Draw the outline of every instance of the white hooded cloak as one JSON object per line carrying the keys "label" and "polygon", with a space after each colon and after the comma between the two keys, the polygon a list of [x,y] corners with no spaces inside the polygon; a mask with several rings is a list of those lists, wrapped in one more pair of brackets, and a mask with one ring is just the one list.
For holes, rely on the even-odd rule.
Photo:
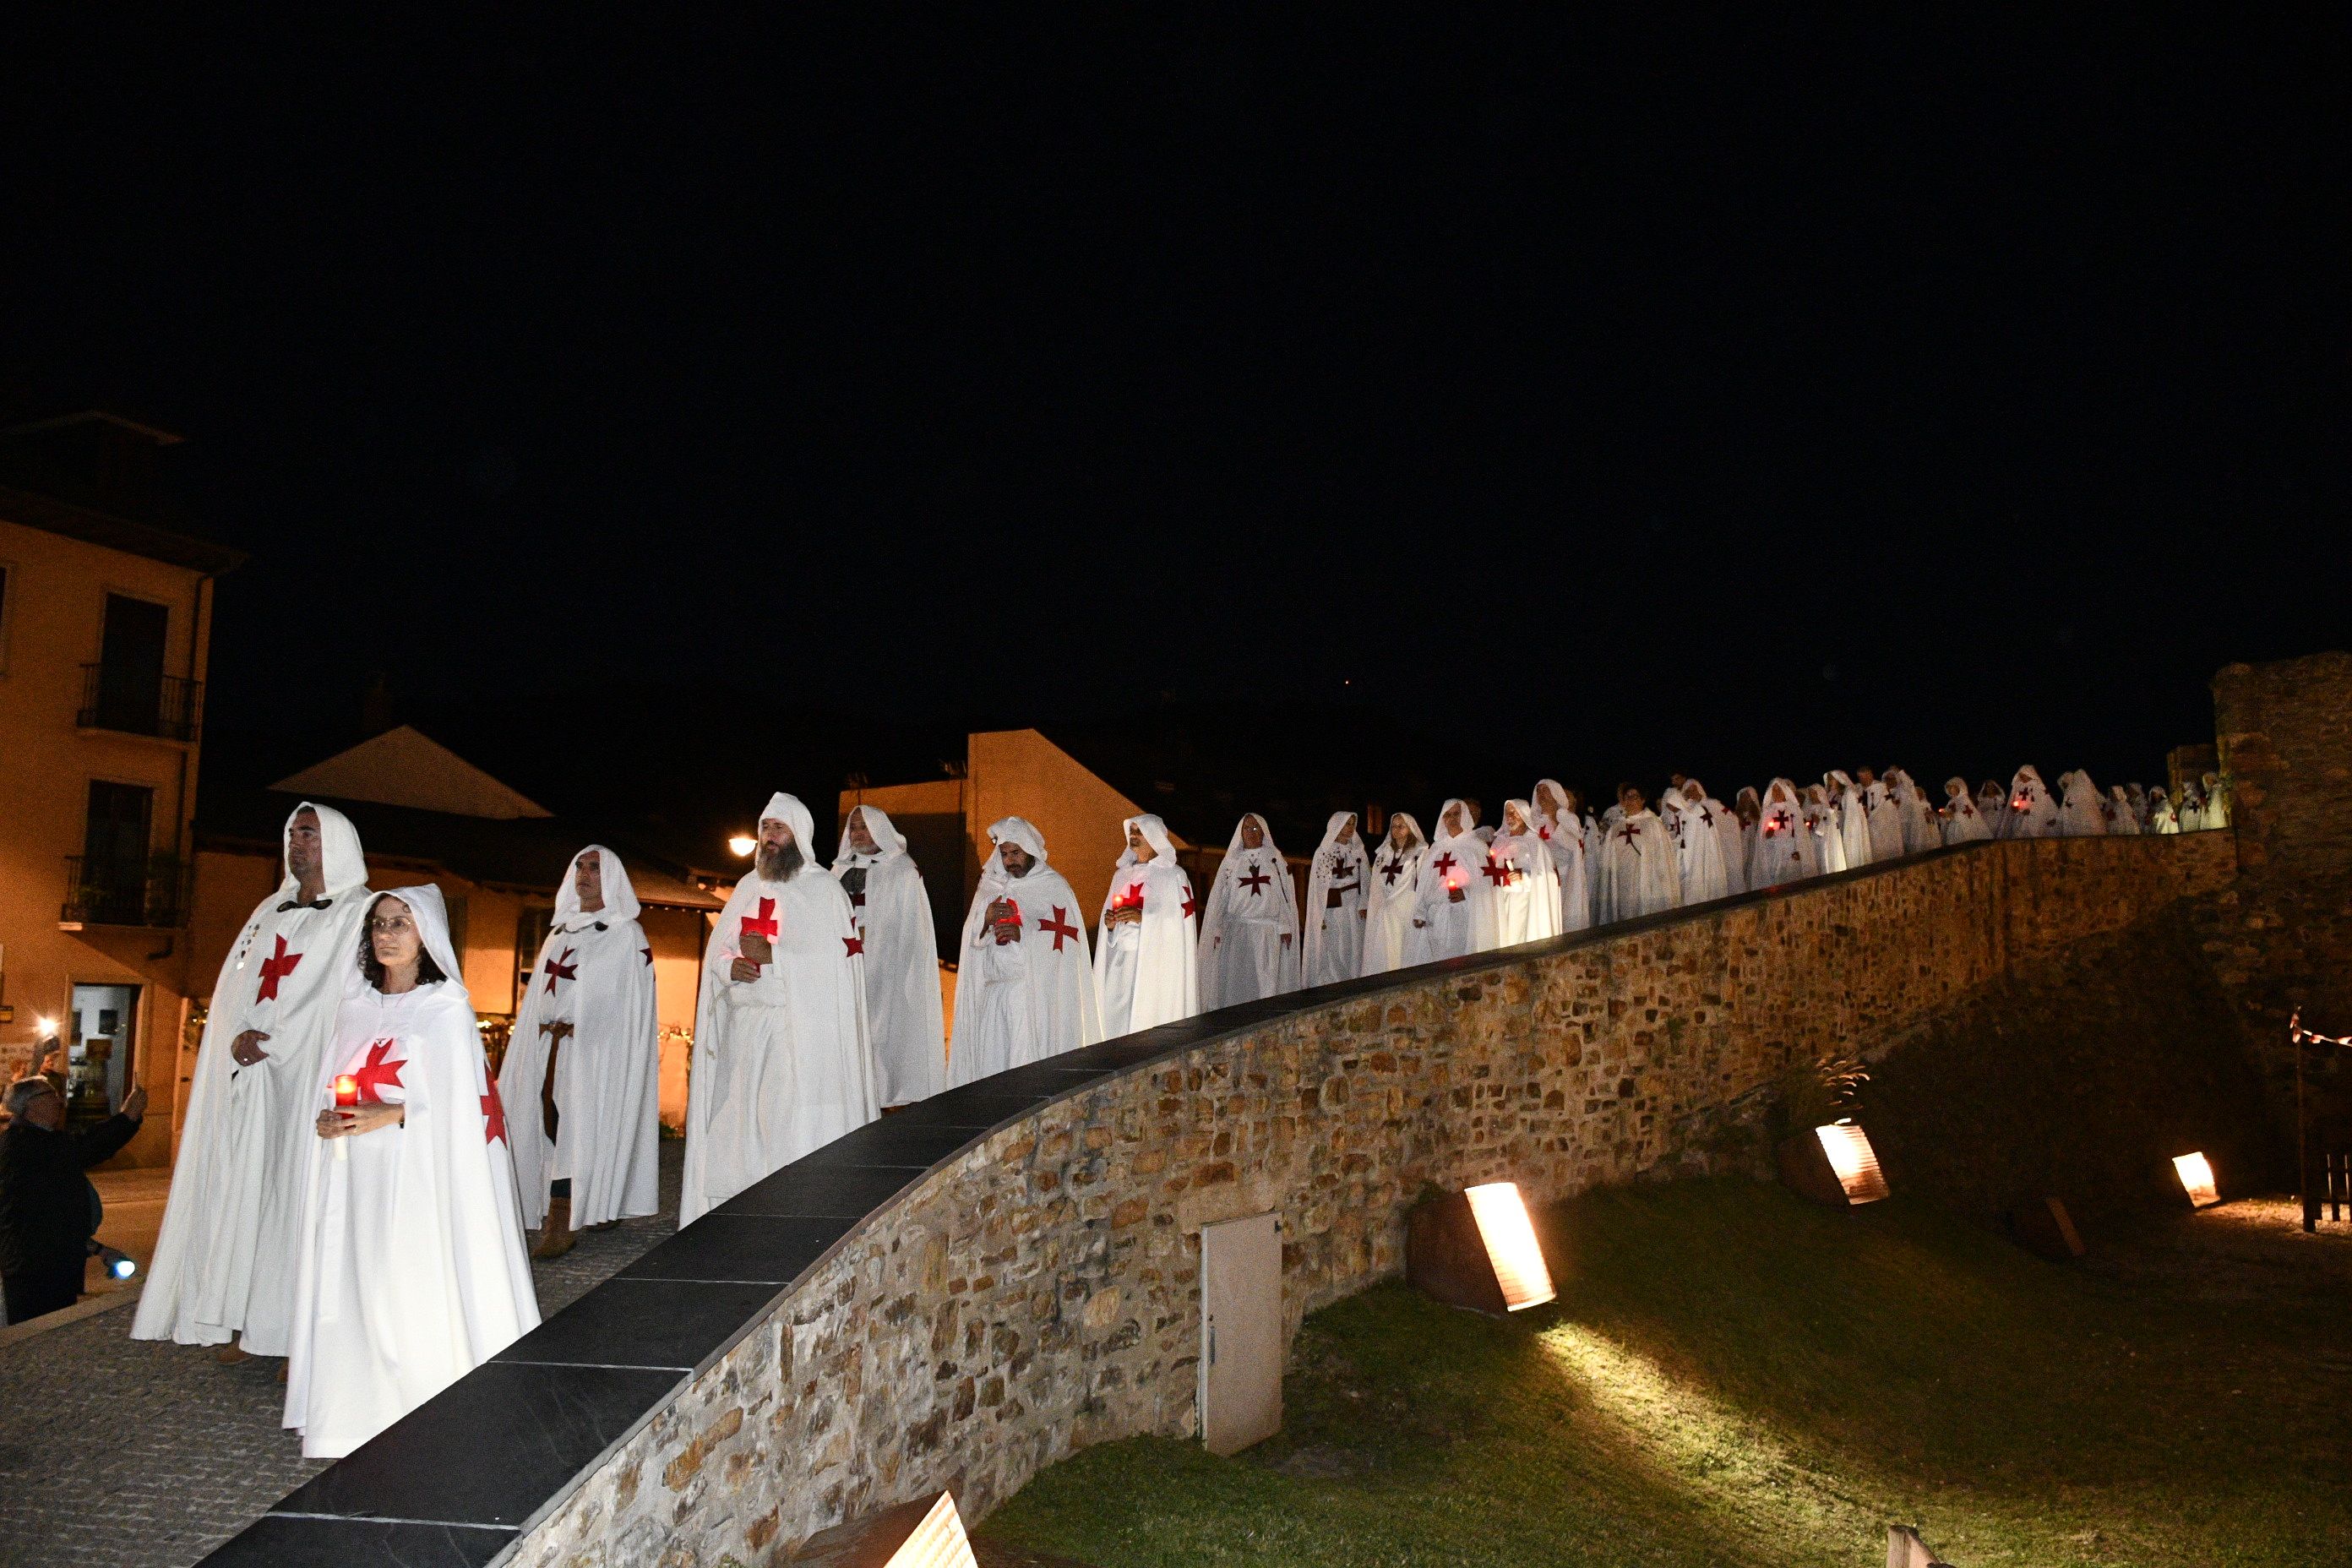
{"label": "white hooded cloak", "polygon": [[885,1107],[910,1104],[941,1091],[945,1079],[945,1044],[936,933],[923,876],[886,813],[873,805],[854,806],[877,845],[870,855],[851,848],[846,819],[831,872],[845,889],[859,883],[849,898],[862,940],[867,1026],[877,1076],[877,1097]]}
{"label": "white hooded cloak", "polygon": [[[323,891],[315,905],[297,904],[299,879],[287,868],[278,888],[255,908],[225,960],[212,992],[163,1226],[131,1331],[132,1338],[217,1345],[238,1334],[252,1353],[278,1356],[289,1350],[302,1226],[302,1180],[315,1134],[313,1097],[324,1072],[348,970],[354,970],[366,914],[366,868],[357,831],[340,812],[304,801],[288,819],[280,848],[301,810],[314,811],[319,822]],[[268,1035],[263,1060],[240,1068],[229,1053],[236,1037],[249,1028]]]}
{"label": "white hooded cloak", "polygon": [[[570,1180],[570,1225],[577,1228],[658,1213],[658,1012],[650,944],[637,919],[641,909],[621,858],[606,846],[590,845],[573,857],[558,889],[549,935],[538,952],[499,1074],[500,1096],[515,1114],[508,1134],[526,1224],[534,1228],[545,1222],[552,1182]],[[599,910],[583,910],[575,880],[580,858],[593,852],[599,857],[604,901]],[[551,1040],[550,1026],[560,1021],[574,1032],[553,1049],[557,1131],[551,1141],[542,1111]]]}
{"label": "white hooded cloak", "polygon": [[[1210,1011],[1297,990],[1300,981],[1299,915],[1293,876],[1263,816],[1250,812],[1237,824],[1210,891],[1201,932],[1198,976],[1202,1010]],[[1257,825],[1262,842],[1255,850],[1244,847],[1244,828],[1253,821]]]}
{"label": "white hooded cloak", "polygon": [[1876,840],[1871,826],[1872,811],[1864,793],[1843,770],[1832,770],[1825,778],[1836,816],[1844,862],[1840,869],[1854,869],[1869,865],[1876,858]]}
{"label": "white hooded cloak", "polygon": [[1339,835],[1354,827],[1357,814],[1342,811],[1331,815],[1309,868],[1301,982],[1304,986],[1316,986],[1355,977],[1362,972],[1370,861],[1360,830],[1342,844]]}
{"label": "white hooded cloak", "polygon": [[[862,942],[848,897],[824,868],[808,858],[784,881],[768,881],[754,868],[735,886],[711,933],[702,970],[689,1088],[680,1227],[770,1173],[877,1118],[879,1108],[865,1009]],[[797,797],[779,793],[762,811],[761,820],[784,821],[805,858],[812,841],[813,817]],[[752,980],[737,981],[731,973],[747,930],[767,936],[774,957]]]}
{"label": "white hooded cloak", "polygon": [[1806,809],[1790,780],[1777,777],[1770,782],[1760,802],[1751,868],[1751,886],[1760,889],[1809,878],[1820,874],[1820,841],[1806,824]]}
{"label": "white hooded cloak", "polygon": [[2102,812],[2106,833],[2113,836],[2139,836],[2141,829],[2137,812],[2125,785],[2112,785],[2109,789]]}
{"label": "white hooded cloak", "polygon": [[[1408,966],[1492,950],[1498,943],[1491,882],[1484,873],[1489,846],[1479,835],[1468,804],[1452,797],[1442,805],[1436,820],[1439,837],[1427,852],[1416,891],[1403,961]],[[1448,812],[1459,806],[1463,831],[1447,837],[1444,825]]]}
{"label": "white hooded cloak", "polygon": [[[1427,840],[1410,813],[1395,813],[1371,859],[1361,973],[1368,975],[1388,973],[1404,966],[1420,873],[1427,854]],[[1393,840],[1394,826],[1401,822],[1409,831],[1408,842],[1401,849]]]}
{"label": "white hooded cloak", "polygon": [[1834,874],[1847,870],[1843,837],[1837,810],[1824,784],[1807,785],[1802,794],[1805,805],[1804,829],[1814,840],[1817,864],[1822,874]]}
{"label": "white hooded cloak", "polygon": [[1970,796],[1965,779],[1956,777],[1947,781],[1948,802],[1942,821],[1942,837],[1946,846],[1987,839],[1992,837],[1992,828]]}
{"label": "white hooded cloak", "polygon": [[[949,1082],[957,1087],[1102,1039],[1093,964],[1081,906],[1066,880],[1048,865],[1043,836],[1025,819],[1011,816],[989,826],[992,847],[961,931],[956,1011],[948,1065]],[[1017,934],[1001,943],[986,919],[989,907],[1002,899],[1018,918]],[[1013,878],[997,851],[1008,842],[1028,853],[1033,864],[1024,876]]]}
{"label": "white hooded cloak", "polygon": [[2164,786],[2150,786],[2148,793],[2149,809],[2148,833],[2158,836],[2178,835],[2182,830],[2177,811]]}
{"label": "white hooded cloak", "polygon": [[[1154,858],[1139,861],[1131,848],[1121,851],[1098,916],[1094,970],[1105,1037],[1112,1038],[1194,1016],[1200,1009],[1197,971],[1197,911],[1189,876],[1178,863],[1163,821],[1147,813],[1124,820],[1121,831],[1136,830],[1154,851]],[[1139,910],[1140,920],[1114,926],[1108,922],[1113,909]]]}
{"label": "white hooded cloak", "polygon": [[1891,768],[1886,776],[1890,802],[1895,808],[1900,825],[1903,854],[1915,854],[1938,847],[1942,841],[1936,810],[1906,771]]}
{"label": "white hooded cloak", "polygon": [[[1557,865],[1540,830],[1540,819],[1528,800],[1514,799],[1506,802],[1505,815],[1491,845],[1481,874],[1492,882],[1497,946],[1510,946],[1560,935],[1560,898]],[[1515,832],[1511,826],[1514,812],[1525,827]]]}
{"label": "white hooded cloak", "polygon": [[1589,929],[1592,922],[1591,889],[1588,874],[1587,823],[1570,807],[1569,792],[1554,779],[1539,779],[1531,801],[1538,813],[1538,835],[1553,858],[1560,901],[1559,930],[1564,933]]}
{"label": "white hooded cloak", "polygon": [[2062,799],[2058,815],[2058,835],[2062,837],[2103,837],[2106,832],[2103,796],[2085,771],[2074,770],[2061,776]]}
{"label": "white hooded cloak", "polygon": [[[309,1136],[302,1252],[282,1424],[301,1433],[305,1458],[341,1458],[540,1323],[499,1089],[489,1076],[471,1002],[460,978],[440,889],[428,885],[392,890],[411,910],[425,952],[448,978],[388,996],[346,963],[329,1072],[304,1108]],[[315,1117],[334,1104],[333,1076],[355,1078],[361,1102],[404,1105],[405,1122],[333,1141],[317,1136]]]}
{"label": "white hooded cloak", "polygon": [[1621,813],[1607,827],[1599,858],[1602,865],[1606,903],[1601,918],[1605,924],[1680,907],[1682,879],[1678,847],[1664,821],[1647,806],[1631,816]]}
{"label": "white hooded cloak", "polygon": [[[1723,876],[1723,893],[1717,896],[1746,892],[1746,842],[1738,816],[1706,790],[1696,779],[1685,780],[1685,810],[1691,813],[1701,828],[1712,831],[1717,840]],[[1688,895],[1686,883],[1685,904],[1702,901]],[[1694,802],[1687,797],[1694,790],[1699,798]]]}
{"label": "white hooded cloak", "polygon": [[2029,764],[2015,773],[1997,835],[2003,839],[2039,838],[2053,837],[2058,833],[2058,807],[2036,769]]}

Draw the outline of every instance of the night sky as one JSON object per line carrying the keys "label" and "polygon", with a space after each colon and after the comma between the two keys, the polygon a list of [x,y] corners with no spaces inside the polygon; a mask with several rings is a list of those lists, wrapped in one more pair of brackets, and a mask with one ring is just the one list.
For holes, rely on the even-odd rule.
{"label": "night sky", "polygon": [[188,434],[199,531],[253,554],[224,587],[210,699],[216,739],[315,755],[352,728],[374,677],[425,727],[630,739],[615,754],[694,757],[699,723],[750,726],[713,746],[813,787],[862,759],[856,727],[1159,720],[1225,745],[1318,743],[1340,795],[1384,748],[1410,747],[1431,784],[1521,794],[1537,771],[1594,785],[1685,767],[1717,788],[1894,760],[1927,781],[2087,765],[2102,782],[2158,777],[2168,747],[2210,735],[2212,670],[2347,643],[2347,28],[2342,11],[2015,25],[1921,8],[1855,26],[1766,26],[1727,9],[1607,23],[1579,14],[1413,33],[1340,11],[1183,19],[1077,11],[1024,31],[890,16],[844,28],[684,29],[674,7],[613,27],[564,14],[425,29],[61,32],[7,25],[0,392],[33,413],[100,403]]}

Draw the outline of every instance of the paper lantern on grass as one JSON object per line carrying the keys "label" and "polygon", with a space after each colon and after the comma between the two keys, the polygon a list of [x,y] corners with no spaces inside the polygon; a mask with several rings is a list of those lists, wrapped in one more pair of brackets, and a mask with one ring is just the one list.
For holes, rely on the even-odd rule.
{"label": "paper lantern on grass", "polygon": [[1865,1132],[1851,1121],[1823,1126],[1783,1141],[1777,1150],[1782,1182],[1801,1195],[1833,1207],[1849,1208],[1886,1198],[1891,1193]]}
{"label": "paper lantern on grass", "polygon": [[2210,1206],[2221,1202],[2216,1187],[2214,1175],[2209,1162],[2200,1151],[2173,1158],[2173,1163],[2177,1174],[2196,1209]]}
{"label": "paper lantern on grass", "polygon": [[790,1558],[803,1568],[977,1568],[977,1563],[950,1494],[942,1490],[935,1499],[900,1505],[867,1518],[826,1530],[804,1542]]}
{"label": "paper lantern on grass", "polygon": [[1551,1301],[1557,1295],[1527,1210],[1515,1183],[1494,1183],[1444,1195],[1416,1207],[1409,1215],[1407,1269],[1410,1282],[1433,1298],[1451,1305],[1499,1316]]}

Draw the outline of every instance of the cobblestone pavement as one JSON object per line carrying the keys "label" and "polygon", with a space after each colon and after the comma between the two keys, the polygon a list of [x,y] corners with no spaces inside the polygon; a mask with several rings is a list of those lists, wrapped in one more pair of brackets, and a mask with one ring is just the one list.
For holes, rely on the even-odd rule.
{"label": "cobblestone pavement", "polygon": [[[280,1426],[283,1393],[278,1361],[257,1358],[234,1366],[221,1366],[208,1350],[130,1340],[131,1310],[124,1307],[0,1348],[0,1563],[86,1568],[178,1568],[195,1562],[325,1465],[300,1458],[299,1439]],[[533,1265],[541,1313],[551,1315],[676,1230],[683,1143],[665,1139],[661,1150],[661,1215],[586,1237],[563,1258]]]}

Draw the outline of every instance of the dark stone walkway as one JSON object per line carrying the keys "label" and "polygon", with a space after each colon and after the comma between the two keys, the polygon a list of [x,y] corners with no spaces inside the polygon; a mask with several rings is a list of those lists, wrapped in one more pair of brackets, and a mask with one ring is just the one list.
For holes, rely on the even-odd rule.
{"label": "dark stone walkway", "polygon": [[[299,1438],[280,1426],[283,1393],[278,1361],[258,1358],[233,1366],[219,1365],[209,1350],[130,1340],[132,1310],[126,1306],[0,1348],[0,1563],[78,1568],[184,1568],[258,1518],[285,1494],[326,1467],[300,1458]],[[661,1149],[661,1215],[587,1237],[564,1258],[533,1265],[541,1314],[552,1314],[675,1231],[684,1143],[666,1139]]]}

